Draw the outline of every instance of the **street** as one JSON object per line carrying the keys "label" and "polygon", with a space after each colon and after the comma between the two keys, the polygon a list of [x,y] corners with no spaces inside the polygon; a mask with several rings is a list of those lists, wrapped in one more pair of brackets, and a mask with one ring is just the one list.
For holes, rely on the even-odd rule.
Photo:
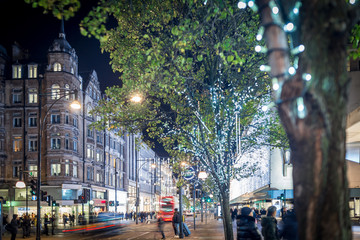
{"label": "street", "polygon": [[[48,236],[42,235],[40,239],[61,239],[76,240],[83,239],[81,240],[104,239],[113,240],[117,239],[136,240],[161,239],[161,235],[157,229],[157,224],[154,219],[150,224],[140,223],[137,225],[132,221],[121,221],[125,224],[123,228],[111,229],[98,229],[98,231],[90,232],[73,233],[69,232],[64,233],[59,229],[57,230],[56,235],[52,236],[53,235]],[[220,240],[224,239],[222,220],[207,219],[207,224],[205,224],[205,217],[203,223],[200,222],[200,218],[197,218],[196,223],[196,231],[193,227],[193,219],[189,216],[185,221],[189,227],[191,234],[189,237],[183,237],[186,239],[199,239]],[[174,239],[174,233],[171,222],[165,224],[164,232],[167,239]],[[353,239],[360,240],[360,226],[353,226]],[[2,240],[10,240],[10,234],[6,233]],[[20,228],[17,235],[17,239],[22,238],[22,231]],[[236,239],[236,229],[234,224],[234,239]],[[35,235],[33,232],[31,237],[26,239],[35,239]]]}

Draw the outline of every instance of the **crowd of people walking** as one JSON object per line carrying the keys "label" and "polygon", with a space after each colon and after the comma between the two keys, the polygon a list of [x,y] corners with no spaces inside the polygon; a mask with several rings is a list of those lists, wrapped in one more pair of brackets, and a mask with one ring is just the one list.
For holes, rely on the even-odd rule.
{"label": "crowd of people walking", "polygon": [[[281,218],[276,218],[277,210],[276,206],[270,206],[267,210],[263,209],[260,211],[246,207],[241,208],[239,215],[237,209],[231,209],[230,213],[234,222],[236,219],[237,233],[237,240],[262,240],[260,239],[269,240],[297,240],[297,222],[294,210],[288,210],[285,208],[281,208]],[[260,226],[261,232],[259,229]]]}

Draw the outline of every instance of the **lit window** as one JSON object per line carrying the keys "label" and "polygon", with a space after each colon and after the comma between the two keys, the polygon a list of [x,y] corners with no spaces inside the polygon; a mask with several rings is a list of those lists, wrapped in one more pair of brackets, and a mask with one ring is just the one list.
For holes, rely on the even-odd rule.
{"label": "lit window", "polygon": [[70,86],[67,84],[65,84],[65,99],[68,100],[70,99]]}
{"label": "lit window", "polygon": [[74,69],[75,68],[71,67],[71,74],[74,74]]}
{"label": "lit window", "polygon": [[60,63],[56,62],[55,64],[54,62],[54,71],[62,71],[62,68]]}
{"label": "lit window", "polygon": [[51,149],[60,149],[61,143],[61,142],[60,138],[51,138]]}
{"label": "lit window", "polygon": [[100,173],[97,172],[96,177],[96,182],[100,182]]}
{"label": "lit window", "polygon": [[20,65],[13,65],[13,77],[14,79],[18,79],[22,77],[22,66]]}
{"label": "lit window", "polygon": [[36,139],[29,139],[29,151],[32,152],[37,151],[38,149],[38,140]]}
{"label": "lit window", "polygon": [[89,118],[93,118],[92,113],[91,115],[92,108],[90,104],[88,104],[87,107],[87,115]]}
{"label": "lit window", "polygon": [[61,165],[59,164],[51,164],[51,176],[59,176],[61,172]]}
{"label": "lit window", "polygon": [[13,102],[14,104],[21,103],[22,101],[22,90],[20,89],[13,89],[12,92],[12,96]]}
{"label": "lit window", "polygon": [[75,139],[73,142],[73,150],[74,152],[78,152],[78,143]]}
{"label": "lit window", "polygon": [[37,103],[38,101],[38,96],[37,89],[33,88],[29,89],[28,95],[29,99],[28,98],[29,102],[30,103]]}
{"label": "lit window", "polygon": [[69,176],[70,174],[70,166],[67,162],[67,164],[65,164],[65,176]]}
{"label": "lit window", "polygon": [[37,65],[28,65],[28,78],[37,78]]}
{"label": "lit window", "polygon": [[21,137],[15,137],[15,139],[13,141],[13,151],[16,152],[20,152],[21,150],[22,142]]}
{"label": "lit window", "polygon": [[76,178],[78,177],[78,173],[77,175],[78,169],[77,162],[73,162],[73,177]]}
{"label": "lit window", "polygon": [[51,99],[56,100],[60,98],[60,86],[57,84],[53,84],[51,87]]}
{"label": "lit window", "polygon": [[94,157],[94,146],[88,144],[87,147],[87,158],[93,159]]}
{"label": "lit window", "polygon": [[37,176],[37,165],[29,165],[29,171],[30,171],[32,176],[36,178]]}

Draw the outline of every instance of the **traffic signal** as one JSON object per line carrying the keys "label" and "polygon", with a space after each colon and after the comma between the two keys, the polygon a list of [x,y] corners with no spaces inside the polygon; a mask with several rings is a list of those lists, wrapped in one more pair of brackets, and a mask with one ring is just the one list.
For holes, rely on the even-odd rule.
{"label": "traffic signal", "polygon": [[114,206],[114,201],[109,201],[109,206]]}
{"label": "traffic signal", "polygon": [[282,200],[286,200],[285,199],[283,192],[280,196],[281,201]]}
{"label": "traffic signal", "polygon": [[211,202],[211,198],[209,197],[207,197],[206,201],[209,202]]}
{"label": "traffic signal", "polygon": [[80,195],[78,198],[78,200],[82,203],[86,202],[85,201],[85,199],[84,195]]}
{"label": "traffic signal", "polygon": [[46,191],[42,191],[41,189],[41,201],[46,201],[47,199],[47,192]]}
{"label": "traffic signal", "polygon": [[31,186],[30,184],[31,189],[30,192],[32,195],[37,195],[37,182],[35,180],[31,180],[30,182]]}
{"label": "traffic signal", "polygon": [[90,197],[90,189],[83,189],[84,202],[86,203],[87,202],[91,200]]}
{"label": "traffic signal", "polygon": [[51,196],[49,195],[50,196],[46,196],[46,201],[48,204],[48,206],[51,206]]}

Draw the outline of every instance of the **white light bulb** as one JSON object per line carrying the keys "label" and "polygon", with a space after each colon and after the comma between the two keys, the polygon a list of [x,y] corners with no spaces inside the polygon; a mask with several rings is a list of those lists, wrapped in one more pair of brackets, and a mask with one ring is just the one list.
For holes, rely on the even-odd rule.
{"label": "white light bulb", "polygon": [[294,8],[293,11],[293,13],[297,15],[299,13],[299,9],[298,8]]}
{"label": "white light bulb", "polygon": [[356,2],[356,0],[350,0],[349,3],[351,4],[355,4]]}
{"label": "white light bulb", "polygon": [[279,8],[277,7],[273,7],[272,10],[273,14],[275,14],[275,15],[279,13]]}
{"label": "white light bulb", "polygon": [[254,2],[253,1],[249,1],[248,4],[249,7],[253,7],[254,6]]}
{"label": "white light bulb", "polygon": [[245,9],[246,7],[246,3],[241,1],[238,3],[238,8],[241,9]]}
{"label": "white light bulb", "polygon": [[288,23],[284,26],[284,30],[287,31],[293,31],[294,29],[294,24],[290,22]]}
{"label": "white light bulb", "polygon": [[296,71],[294,67],[290,67],[288,70],[289,74],[294,75]]}
{"label": "white light bulb", "polygon": [[256,53],[257,52],[260,52],[261,50],[261,46],[257,45],[255,48]]}
{"label": "white light bulb", "polygon": [[279,85],[280,84],[277,83],[273,84],[273,90],[275,90],[275,91],[279,89]]}
{"label": "white light bulb", "polygon": [[262,109],[263,111],[267,111],[268,109],[268,107],[267,106],[263,106]]}
{"label": "white light bulb", "polygon": [[312,77],[311,74],[307,73],[304,73],[303,75],[303,79],[307,81],[310,81]]}
{"label": "white light bulb", "polygon": [[300,105],[298,105],[298,111],[300,112],[304,111],[304,105],[302,104]]}
{"label": "white light bulb", "polygon": [[305,50],[305,46],[304,45],[300,45],[299,47],[299,51],[302,52]]}
{"label": "white light bulb", "polygon": [[262,40],[262,35],[260,34],[259,33],[256,37],[257,40],[260,41]]}

